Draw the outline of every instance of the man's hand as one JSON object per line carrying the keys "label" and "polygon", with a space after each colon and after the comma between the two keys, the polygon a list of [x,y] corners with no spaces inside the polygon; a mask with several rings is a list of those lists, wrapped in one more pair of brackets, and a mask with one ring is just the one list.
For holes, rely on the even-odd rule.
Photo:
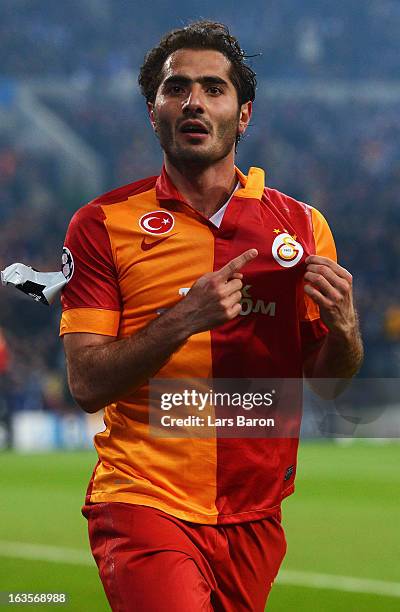
{"label": "man's hand", "polygon": [[185,298],[174,307],[174,311],[187,322],[190,330],[190,335],[211,329],[236,317],[242,308],[240,303],[242,296],[241,292],[243,275],[239,272],[244,265],[255,258],[258,254],[257,249],[250,249],[233,259],[218,271],[205,274],[196,281]]}
{"label": "man's hand", "polygon": [[95,412],[106,405],[134,392],[151,378],[186,341],[192,334],[208,330],[237,316],[241,309],[240,303],[242,286],[240,269],[259,254],[256,249],[250,249],[234,259],[218,271],[206,274],[197,280],[186,297],[174,306],[129,337],[119,339],[112,337],[87,333],[73,333],[64,335],[64,344],[67,360],[69,384],[72,394],[79,405],[87,412]]}
{"label": "man's hand", "polygon": [[[304,374],[309,379],[313,379],[311,385],[321,396],[330,398],[334,397],[346,386],[347,382],[360,368],[363,357],[363,349],[357,316],[353,302],[352,276],[347,270],[328,258],[314,255],[310,255],[305,261],[307,267],[304,279],[312,284],[305,284],[304,290],[314,301],[319,307],[321,319],[330,331],[317,350],[307,358],[304,364]],[[332,386],[328,381],[324,388],[320,388],[316,380],[321,378],[330,379],[342,379]]]}
{"label": "man's hand", "polygon": [[315,255],[311,255],[304,261],[307,265],[304,279],[312,284],[304,286],[304,290],[314,301],[319,306],[321,319],[328,328],[331,334],[345,337],[349,337],[357,326],[357,319],[353,303],[352,276],[347,270],[328,258]]}

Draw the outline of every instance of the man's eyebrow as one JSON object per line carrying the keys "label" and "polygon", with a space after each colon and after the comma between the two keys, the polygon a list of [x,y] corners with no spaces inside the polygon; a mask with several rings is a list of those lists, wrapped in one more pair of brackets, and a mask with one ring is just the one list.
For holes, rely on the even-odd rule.
{"label": "man's eyebrow", "polygon": [[223,85],[227,86],[228,82],[221,77],[209,75],[201,76],[195,79],[191,79],[190,77],[183,75],[172,75],[169,77],[167,77],[163,83],[163,86],[167,85],[176,84],[189,85],[193,83],[193,82],[197,82],[203,85],[206,84]]}

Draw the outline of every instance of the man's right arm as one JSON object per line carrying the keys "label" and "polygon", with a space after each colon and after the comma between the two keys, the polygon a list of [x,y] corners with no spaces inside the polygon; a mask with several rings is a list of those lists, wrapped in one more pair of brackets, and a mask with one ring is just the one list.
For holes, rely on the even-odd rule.
{"label": "man's right arm", "polygon": [[256,249],[250,249],[234,259],[218,271],[206,274],[197,280],[185,298],[173,307],[133,335],[122,339],[90,333],[68,333],[64,335],[64,347],[67,361],[68,379],[71,392],[78,404],[87,412],[94,412],[115,401],[133,392],[148,381],[188,339],[193,334],[209,330],[237,316],[241,309],[240,301],[242,284],[239,270],[248,262],[258,255]]}

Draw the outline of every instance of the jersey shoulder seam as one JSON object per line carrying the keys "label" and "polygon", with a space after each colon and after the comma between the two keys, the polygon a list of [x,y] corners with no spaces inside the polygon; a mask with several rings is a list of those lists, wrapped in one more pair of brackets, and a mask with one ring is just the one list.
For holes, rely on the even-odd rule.
{"label": "jersey shoulder seam", "polygon": [[118,204],[128,200],[128,198],[150,191],[155,187],[157,176],[152,176],[122,186],[114,189],[99,196],[88,202],[87,206],[100,205],[100,206]]}

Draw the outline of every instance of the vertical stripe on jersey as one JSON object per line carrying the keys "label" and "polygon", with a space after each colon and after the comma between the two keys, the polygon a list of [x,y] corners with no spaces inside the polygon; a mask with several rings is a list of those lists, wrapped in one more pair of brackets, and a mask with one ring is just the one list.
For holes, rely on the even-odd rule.
{"label": "vertical stripe on jersey", "polygon": [[[240,315],[233,320],[211,331],[213,370],[213,378],[302,378],[301,338],[297,307],[297,295],[304,272],[304,260],[308,254],[315,252],[315,244],[310,223],[304,214],[304,210],[286,216],[279,205],[275,207],[266,199],[242,198],[233,198],[215,238],[215,253],[214,270],[218,269],[247,249],[257,247],[260,255],[243,268],[244,277],[243,282],[250,296],[254,298],[253,305],[260,298],[265,304],[276,302],[276,312],[274,318],[259,312]],[[229,522],[230,515],[236,515],[231,520],[237,520],[238,515],[249,520],[258,518],[266,509],[278,506],[282,498],[293,490],[294,469],[290,482],[285,482],[285,474],[289,466],[295,466],[298,443],[297,439],[259,438],[228,438],[218,437],[217,442],[217,506],[219,513],[219,522]],[[292,233],[297,233],[304,250],[304,256],[300,263],[290,268],[279,266],[271,255],[275,228],[287,228]],[[301,404],[299,400],[293,408],[293,418],[299,427],[301,417]]]}
{"label": "vertical stripe on jersey", "polygon": [[[94,481],[92,501],[102,501],[102,491],[107,491],[107,499],[113,492],[118,493],[118,501],[134,502],[159,508],[184,519],[201,521],[206,516],[209,523],[217,522],[216,495],[216,439],[161,438],[149,435],[148,414],[148,386],[143,386],[134,396],[125,398],[116,403],[111,416],[107,409],[105,416],[107,430],[95,436],[95,445],[102,462],[97,468]],[[200,224],[197,215],[187,214],[187,210],[163,200],[161,206],[174,213],[175,225],[170,238],[149,250],[142,250],[143,232],[139,230],[138,219],[152,208],[161,208],[155,197],[155,189],[132,197],[119,204],[103,206],[105,218],[124,302],[119,333],[119,337],[131,336],[157,316],[157,308],[174,306],[181,298],[178,290],[190,287],[199,277],[213,269],[214,259],[214,236],[207,223]],[[177,379],[184,377],[210,378],[212,372],[210,331],[193,335],[158,372],[154,377]],[[106,443],[112,429],[113,448]],[[196,249],[187,247],[195,235]]]}

